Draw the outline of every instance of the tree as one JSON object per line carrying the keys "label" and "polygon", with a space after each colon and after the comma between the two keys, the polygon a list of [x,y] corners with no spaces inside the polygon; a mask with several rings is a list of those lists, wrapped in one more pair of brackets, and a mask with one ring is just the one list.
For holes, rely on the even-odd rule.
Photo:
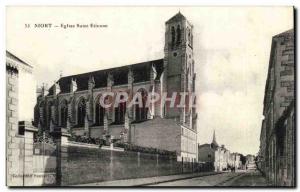
{"label": "tree", "polygon": [[240,159],[242,163],[242,165],[245,165],[246,163],[246,157],[242,154],[240,154]]}

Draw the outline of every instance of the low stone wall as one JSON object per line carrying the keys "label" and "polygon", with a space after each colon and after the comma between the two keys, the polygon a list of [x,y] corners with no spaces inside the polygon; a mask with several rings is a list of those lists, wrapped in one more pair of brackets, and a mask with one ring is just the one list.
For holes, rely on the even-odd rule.
{"label": "low stone wall", "polygon": [[53,143],[33,142],[33,134],[34,130],[29,127],[25,128],[24,143],[25,153],[24,159],[19,160],[25,163],[23,172],[19,177],[24,180],[24,186],[65,186],[113,180],[148,177],[187,173],[205,171],[203,164],[192,162],[178,162],[175,154],[170,154],[166,155],[128,151],[124,151],[120,148],[103,147],[99,149],[99,145],[74,142],[67,139],[71,136],[65,132],[57,133],[53,139]]}
{"label": "low stone wall", "polygon": [[189,163],[177,162],[176,156],[166,156],[154,154],[126,151],[121,151],[105,150],[88,146],[65,145],[61,147],[61,182],[62,186],[71,185],[89,183],[112,180],[146,177],[167,175],[199,171],[197,163]]}

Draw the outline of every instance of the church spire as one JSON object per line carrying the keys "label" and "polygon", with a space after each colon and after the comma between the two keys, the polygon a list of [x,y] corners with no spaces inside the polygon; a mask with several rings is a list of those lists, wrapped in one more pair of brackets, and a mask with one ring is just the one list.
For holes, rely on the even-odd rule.
{"label": "church spire", "polygon": [[218,146],[218,145],[216,141],[215,129],[213,133],[213,138],[212,143],[214,146]]}

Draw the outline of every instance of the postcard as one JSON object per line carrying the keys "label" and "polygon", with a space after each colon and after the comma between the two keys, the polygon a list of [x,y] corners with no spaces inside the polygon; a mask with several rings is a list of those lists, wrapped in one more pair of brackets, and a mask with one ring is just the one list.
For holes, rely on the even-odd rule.
{"label": "postcard", "polygon": [[295,62],[294,7],[267,6],[263,7],[210,7],[192,6],[174,7],[86,6],[6,6],[6,185],[10,187],[32,186],[113,187],[263,187],[295,187],[296,174],[295,97]]}

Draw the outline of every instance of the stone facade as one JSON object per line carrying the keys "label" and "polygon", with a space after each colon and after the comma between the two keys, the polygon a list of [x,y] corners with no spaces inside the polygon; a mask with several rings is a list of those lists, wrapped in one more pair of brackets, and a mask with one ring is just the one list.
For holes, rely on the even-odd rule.
{"label": "stone facade", "polygon": [[[37,102],[35,108],[35,124],[42,131],[52,132],[58,129],[67,128],[72,134],[105,139],[108,135],[111,139],[146,147],[153,147],[172,151],[176,151],[180,160],[183,158],[187,161],[197,161],[197,140],[196,109],[186,104],[184,108],[171,108],[163,104],[163,99],[146,107],[139,109],[134,106],[129,107],[128,103],[135,98],[136,93],[140,93],[143,97],[149,97],[153,92],[157,93],[161,96],[166,92],[168,98],[172,97],[172,92],[190,94],[195,92],[195,79],[193,53],[192,35],[193,27],[180,12],[166,22],[165,45],[164,51],[165,57],[161,59],[88,73],[62,77],[53,84],[49,89],[42,87],[38,92]],[[125,92],[129,94],[128,102],[121,103],[117,106],[112,105],[105,109],[99,106],[99,98],[109,92],[113,93],[105,98],[108,103],[116,99],[119,92]],[[184,103],[188,102],[189,97],[184,97]]]}
{"label": "stone facade", "polygon": [[241,159],[241,154],[237,153],[231,153],[230,156],[231,157],[230,160],[230,166],[235,168],[236,170],[238,169],[242,169],[243,167]]}
{"label": "stone facade", "polygon": [[210,145],[212,144],[202,144],[204,145],[199,145],[198,148],[198,161],[201,162],[205,163],[208,162],[212,164],[213,165],[215,161],[215,150],[213,146]]}
{"label": "stone facade", "polygon": [[270,183],[277,186],[295,186],[295,150],[295,121],[294,117],[295,93],[295,84],[294,41],[294,30],[292,29],[273,37],[268,74],[265,90],[264,105],[263,113],[264,117],[262,124],[260,140],[260,149],[258,161],[259,167],[266,175]]}
{"label": "stone facade", "polygon": [[246,158],[246,163],[245,164],[246,170],[256,170],[255,156],[253,155],[247,155]]}
{"label": "stone facade", "polygon": [[198,148],[198,161],[204,163],[208,163],[212,166],[211,169],[217,172],[227,170],[230,168],[240,169],[241,167],[240,155],[236,153],[232,153],[227,149],[226,149],[224,145],[219,146],[216,140],[215,132],[214,131],[213,138],[213,139],[211,144],[207,144],[199,145]]}
{"label": "stone facade", "polygon": [[[31,122],[19,122],[27,118],[19,114],[19,107],[22,103],[19,102],[19,93],[24,91],[19,77],[22,76],[32,75],[32,67],[24,62],[14,55],[7,51],[6,54],[6,184],[9,186],[22,186],[28,184],[28,179],[24,176],[32,171],[32,156],[32,148],[33,138],[32,131],[28,130],[35,130],[32,126]],[[27,97],[24,94],[23,97]]]}

